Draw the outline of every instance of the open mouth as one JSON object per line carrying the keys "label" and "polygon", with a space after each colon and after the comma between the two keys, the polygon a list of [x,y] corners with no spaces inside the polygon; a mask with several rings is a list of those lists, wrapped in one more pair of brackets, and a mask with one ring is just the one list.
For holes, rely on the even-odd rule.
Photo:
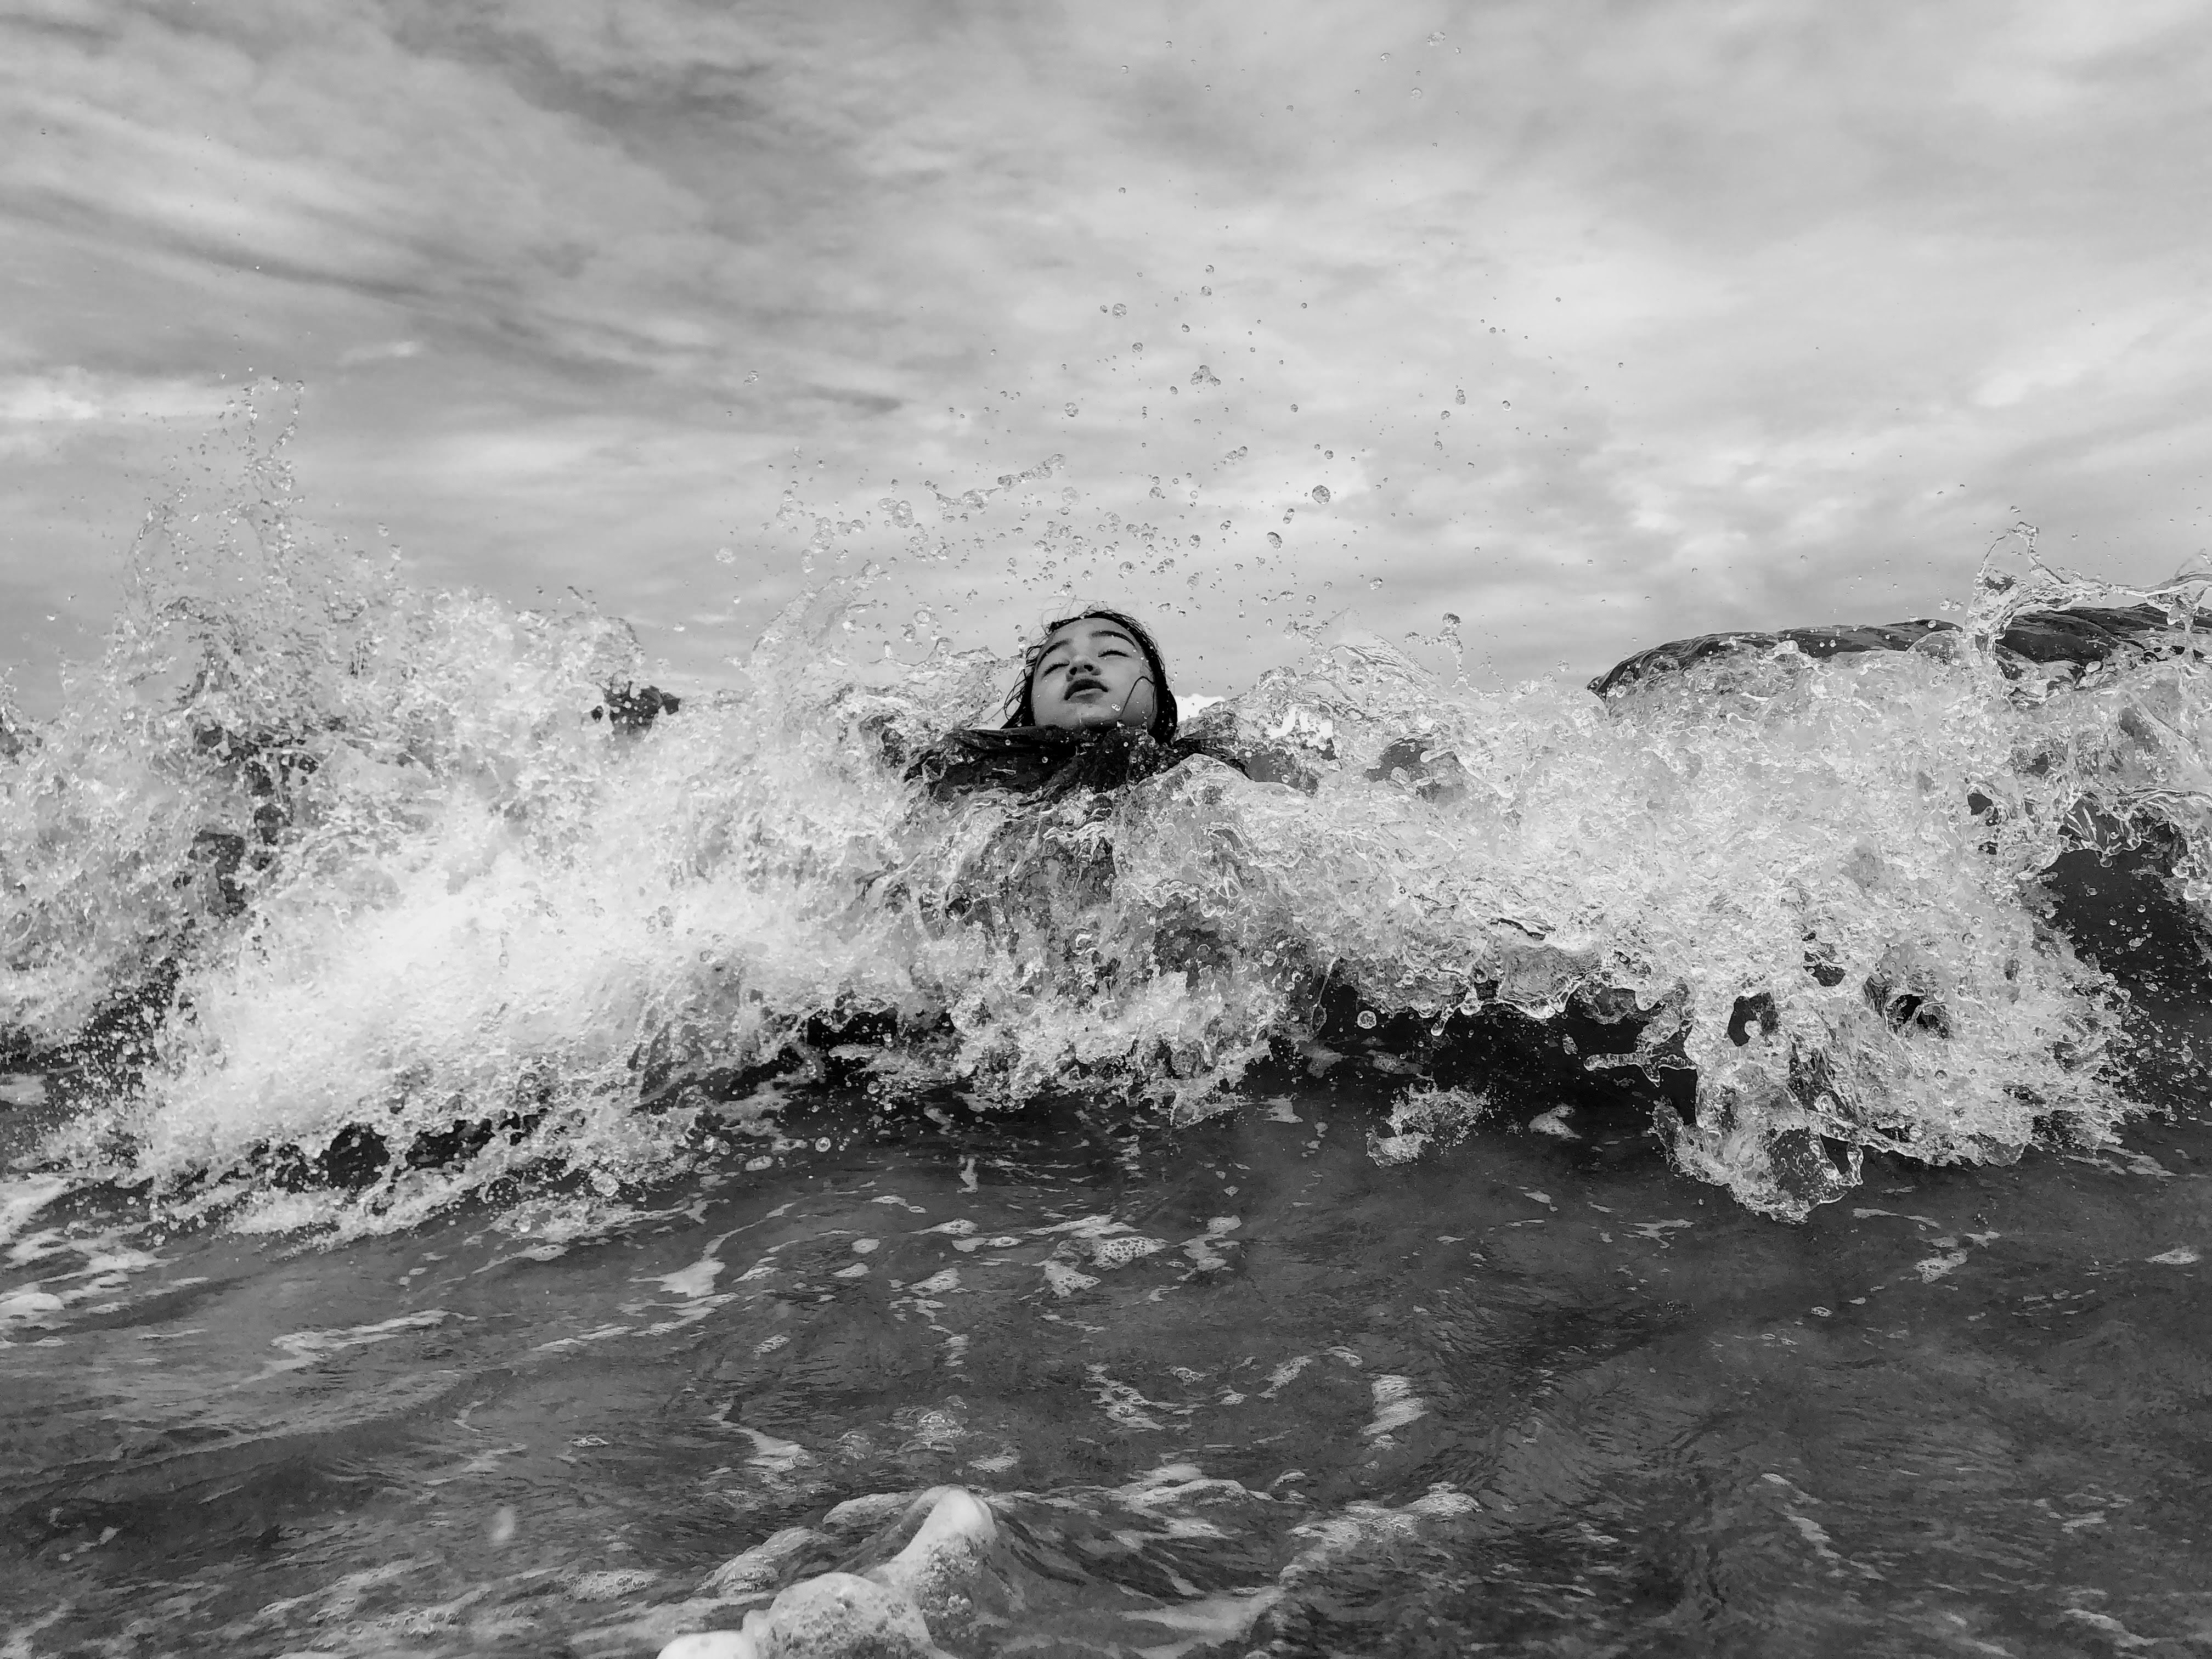
{"label": "open mouth", "polygon": [[1065,695],[1070,698],[1092,692],[1103,693],[1107,689],[1103,682],[1090,678],[1080,678],[1069,681]]}

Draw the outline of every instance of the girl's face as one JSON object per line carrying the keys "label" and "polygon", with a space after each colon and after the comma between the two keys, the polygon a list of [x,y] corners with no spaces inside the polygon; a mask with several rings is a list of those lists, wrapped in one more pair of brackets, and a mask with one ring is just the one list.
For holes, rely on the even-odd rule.
{"label": "girl's face", "polygon": [[1039,726],[1073,730],[1119,726],[1144,729],[1150,727],[1157,710],[1157,695],[1146,655],[1125,629],[1104,618],[1085,617],[1069,623],[1050,634],[1032,672],[1030,691],[1032,715]]}

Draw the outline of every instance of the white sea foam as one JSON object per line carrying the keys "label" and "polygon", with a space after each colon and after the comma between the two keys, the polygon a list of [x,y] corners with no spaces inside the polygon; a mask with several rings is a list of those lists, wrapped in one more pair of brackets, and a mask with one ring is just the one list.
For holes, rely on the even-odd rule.
{"label": "white sea foam", "polygon": [[[636,733],[613,730],[606,690],[639,672],[628,630],[593,614],[519,613],[482,598],[410,590],[368,561],[316,548],[292,516],[289,480],[264,456],[210,535],[169,514],[149,526],[107,657],[0,779],[8,966],[0,1023],[32,1043],[64,1043],[119,998],[141,993],[143,1074],[52,1137],[45,1167],[71,1182],[122,1174],[180,1200],[211,1172],[240,1170],[264,1218],[302,1218],[268,1186],[370,1128],[391,1159],[360,1194],[307,1206],[346,1229],[400,1226],[511,1170],[580,1170],[604,1192],[667,1165],[702,1134],[758,1129],[782,1097],[736,1080],[793,1054],[811,1021],[882,1016],[898,1036],[836,1052],[889,1093],[951,1085],[987,1109],[1052,1089],[1124,1097],[1186,1117],[1217,1109],[1255,1060],[1299,1041],[1325,986],[1429,1029],[1492,1004],[1546,1018],[1583,998],[1644,1023],[1638,1052],[1597,1063],[1694,1066],[1695,1121],[1662,1115],[1681,1166],[1781,1216],[1848,1190],[1865,1146],[1939,1161],[2015,1158],[2040,1130],[2094,1145],[2127,1109],[2110,1087],[2116,1000],[2041,918],[2033,879],[2086,823],[2152,825],[2179,841],[2174,885],[2196,907],[2212,903],[2204,672],[2192,654],[2100,669],[2076,684],[2006,678],[1982,641],[2031,605],[2139,598],[2050,576],[1986,588],[1971,628],[1908,651],[1814,661],[1790,647],[1705,662],[1603,704],[1577,690],[1443,685],[1382,641],[1342,635],[1209,713],[1218,730],[1300,756],[1312,793],[1197,759],[1116,793],[1034,806],[994,793],[932,804],[885,758],[989,711],[1008,666],[976,653],[856,665],[836,645],[880,575],[866,570],[808,594],[769,629],[732,688]],[[1382,763],[1409,738],[1443,793]],[[1427,1122],[1386,1145],[1403,1162],[1440,1132]],[[1729,1033],[1743,998],[1766,1010],[1745,1041]],[[1899,996],[1942,1017],[1899,1023]]]}

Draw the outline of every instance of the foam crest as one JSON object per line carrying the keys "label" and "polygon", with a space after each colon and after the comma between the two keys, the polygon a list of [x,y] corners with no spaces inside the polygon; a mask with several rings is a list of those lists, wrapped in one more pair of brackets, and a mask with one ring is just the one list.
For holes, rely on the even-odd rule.
{"label": "foam crest", "polygon": [[[1785,1217],[1847,1190],[1868,1146],[1938,1161],[2014,1158],[2040,1133],[2095,1142],[2128,1108],[2111,1087],[2121,1002],[2043,920],[2036,878],[2074,842],[2161,836],[2188,901],[2212,900],[2203,668],[2189,649],[2136,654],[2079,675],[2004,661],[1991,641],[2030,608],[2116,594],[2031,566],[1986,581],[1967,628],[1902,651],[1815,660],[1790,646],[1704,661],[1601,703],[1577,690],[1444,685],[1382,640],[1342,632],[1203,718],[1261,779],[1202,757],[1115,792],[927,799],[902,763],[937,734],[989,716],[1011,666],[979,652],[854,665],[840,646],[883,572],[870,565],[803,595],[768,629],[734,688],[648,723],[626,712],[639,659],[627,629],[592,613],[520,613],[475,595],[424,592],[299,529],[279,444],[255,453],[241,501],[196,532],[179,508],[150,520],[107,658],[0,776],[6,849],[7,1024],[21,1048],[52,1049],[132,1009],[142,1059],[48,1146],[49,1167],[196,1193],[213,1173],[264,1195],[359,1152],[369,1171],[311,1213],[344,1228],[392,1226],[521,1169],[576,1171],[603,1190],[669,1168],[707,1133],[771,1110],[775,1074],[855,1030],[862,1073],[880,1093],[954,1088],[984,1110],[1060,1091],[1145,1102],[1185,1117],[1219,1109],[1251,1065],[1310,1038],[1334,996],[1443,1044],[1501,1007],[1540,1020],[1578,1009],[1626,1034],[1594,1066],[1697,1074],[1695,1110],[1660,1112],[1682,1167]],[[2194,590],[2157,590],[2185,629]]]}

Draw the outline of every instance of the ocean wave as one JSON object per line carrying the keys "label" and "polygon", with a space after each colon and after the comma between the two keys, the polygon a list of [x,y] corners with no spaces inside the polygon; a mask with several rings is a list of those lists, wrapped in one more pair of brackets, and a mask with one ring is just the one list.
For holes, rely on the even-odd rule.
{"label": "ocean wave", "polygon": [[[1259,1067],[1348,1066],[1398,1089],[1472,1091],[1512,1075],[1647,1109],[1680,1168],[1787,1218],[1850,1190],[1869,1149],[1934,1162],[2011,1160],[2040,1140],[2095,1146],[2144,1101],[2129,1071],[2131,994],[2052,925],[2051,873],[2077,849],[2132,853],[2187,931],[2208,905],[2205,710],[2192,584],[2126,590],[2061,576],[2026,556],[1986,572],[1960,627],[1840,655],[1771,635],[1647,665],[1598,696],[1551,684],[1497,691],[1440,681],[1384,640],[1340,631],[1199,719],[1224,761],[1201,756],[1116,790],[928,796],[898,761],[993,711],[1013,665],[978,652],[856,665],[838,643],[884,573],[870,568],[809,591],[769,629],[729,689],[678,704],[645,689],[629,630],[588,610],[522,612],[481,596],[410,588],[385,564],[314,542],[273,450],[222,512],[149,519],[104,660],[79,671],[55,720],[11,719],[0,779],[0,1020],[19,1063],[51,1067],[67,1109],[31,1161],[75,1180],[140,1184],[175,1209],[268,1216],[297,1188],[337,1194],[314,1214],[342,1230],[392,1227],[520,1172],[552,1170],[611,1192],[733,1137],[770,1135],[794,1090],[837,1084],[887,1104],[992,1112],[1060,1096],[1125,1103],[1177,1122],[1224,1108]],[[2157,605],[2130,647],[2090,664],[2007,650],[2005,630],[2054,609]]]}

